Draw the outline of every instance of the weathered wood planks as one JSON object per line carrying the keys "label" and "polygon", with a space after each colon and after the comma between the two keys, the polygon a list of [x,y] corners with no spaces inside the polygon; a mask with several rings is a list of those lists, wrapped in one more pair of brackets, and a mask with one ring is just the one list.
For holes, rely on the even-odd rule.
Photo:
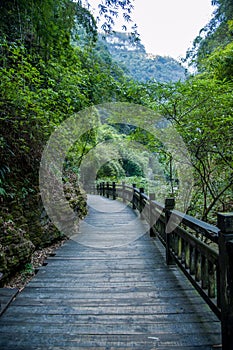
{"label": "weathered wood planks", "polygon": [[13,299],[18,293],[18,289],[16,288],[0,288],[0,316],[6,309],[9,305]]}
{"label": "weathered wood planks", "polygon": [[[104,233],[98,242],[99,247],[83,245],[74,237],[57,250],[56,256],[49,258],[47,266],[43,266],[35,277],[17,297],[0,319],[0,350],[65,349],[103,349],[178,350],[201,350],[214,349],[214,345],[220,344],[220,324],[214,315],[177,268],[173,266],[167,268],[164,256],[164,249],[158,241],[153,242],[147,234],[141,235],[146,225],[135,220],[135,213],[120,203],[101,198],[101,213],[92,208],[88,217],[81,227],[83,238],[86,243],[85,231],[86,223],[91,224],[93,229],[96,227]],[[95,236],[88,227],[86,234],[90,235],[91,245],[95,244]],[[124,232],[124,222],[131,228],[131,232]],[[127,240],[122,245],[122,235],[127,235]],[[99,202],[94,198],[96,207]],[[109,210],[103,211],[106,206]]]}

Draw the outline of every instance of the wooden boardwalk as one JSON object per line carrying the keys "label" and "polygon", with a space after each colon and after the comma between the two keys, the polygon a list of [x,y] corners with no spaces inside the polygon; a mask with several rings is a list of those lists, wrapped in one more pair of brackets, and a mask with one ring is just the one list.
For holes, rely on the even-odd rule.
{"label": "wooden boardwalk", "polygon": [[0,350],[50,350],[98,349],[113,350],[125,349],[152,350],[206,350],[219,348],[220,341],[220,324],[216,318],[182,274],[175,266],[167,267],[165,263],[164,249],[158,241],[153,241],[147,234],[141,235],[145,230],[145,224],[139,221],[131,209],[116,201],[90,196],[90,202],[96,204],[90,208],[89,215],[81,225],[80,233],[57,250],[56,255],[47,260],[47,266],[43,266],[35,277],[15,299],[0,319]]}

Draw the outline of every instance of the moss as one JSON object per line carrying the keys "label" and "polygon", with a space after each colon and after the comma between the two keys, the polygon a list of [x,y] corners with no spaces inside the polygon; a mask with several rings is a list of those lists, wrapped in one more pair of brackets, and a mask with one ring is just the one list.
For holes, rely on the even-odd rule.
{"label": "moss", "polygon": [[17,271],[20,267],[25,261],[29,261],[32,254],[35,248],[31,241],[24,237],[25,231],[21,230],[23,229],[18,228],[15,222],[11,220],[5,221],[2,218],[0,229],[1,234],[0,235],[0,245],[1,249],[0,256],[0,270],[3,274],[5,279],[6,278],[13,273],[11,272]]}
{"label": "moss", "polygon": [[[25,263],[30,262],[31,256],[35,249],[42,248],[51,245],[51,244],[64,238],[64,234],[56,228],[49,218],[40,199],[39,192],[39,187],[33,194],[29,194],[22,201],[13,201],[7,204],[4,209],[0,213],[0,270],[6,277],[19,270]],[[64,185],[64,192],[69,203],[74,212],[79,218],[83,218],[87,214],[86,193],[79,187],[76,175],[72,175],[68,174],[66,183]],[[64,221],[64,225],[68,226],[69,222]],[[62,206],[59,210],[62,216]]]}
{"label": "moss", "polygon": [[0,255],[0,272],[4,273],[2,274],[6,273],[7,269],[7,262],[5,254],[2,250],[2,246],[1,248]]}

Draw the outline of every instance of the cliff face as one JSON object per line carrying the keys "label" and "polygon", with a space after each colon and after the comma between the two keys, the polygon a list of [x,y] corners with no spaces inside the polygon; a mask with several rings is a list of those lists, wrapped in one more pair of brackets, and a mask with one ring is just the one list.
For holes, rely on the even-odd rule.
{"label": "cliff face", "polygon": [[[2,284],[11,276],[31,261],[31,257],[35,249],[40,249],[64,238],[64,233],[57,229],[50,220],[44,208],[41,200],[39,194],[34,195],[28,195],[22,203],[13,202],[8,206],[3,207],[0,218],[0,271],[3,275]],[[64,191],[71,207],[79,218],[83,218],[87,213],[86,196],[83,190],[78,185],[76,175],[68,176],[68,178],[64,186]]]}
{"label": "cliff face", "polygon": [[132,42],[129,35],[125,33],[116,33],[106,37],[104,41],[100,38],[99,40],[106,46],[114,60],[118,63],[126,74],[138,82],[146,82],[152,80],[162,83],[169,82],[183,81],[186,77],[186,69],[177,61],[170,57],[164,57],[147,53],[144,46],[141,42]]}

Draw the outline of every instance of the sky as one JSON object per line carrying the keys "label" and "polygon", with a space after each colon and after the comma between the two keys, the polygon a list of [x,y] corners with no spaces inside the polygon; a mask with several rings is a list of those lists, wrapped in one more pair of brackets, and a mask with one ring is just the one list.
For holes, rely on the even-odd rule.
{"label": "sky", "polygon": [[[145,46],[147,53],[164,56],[170,56],[176,59],[178,59],[185,56],[187,49],[191,47],[193,41],[200,31],[210,20],[214,9],[211,5],[211,0],[134,0],[134,10],[131,16],[138,26],[138,30],[143,45]],[[102,0],[90,0],[91,5],[94,7]],[[116,26],[116,30],[120,29],[123,21]]]}

